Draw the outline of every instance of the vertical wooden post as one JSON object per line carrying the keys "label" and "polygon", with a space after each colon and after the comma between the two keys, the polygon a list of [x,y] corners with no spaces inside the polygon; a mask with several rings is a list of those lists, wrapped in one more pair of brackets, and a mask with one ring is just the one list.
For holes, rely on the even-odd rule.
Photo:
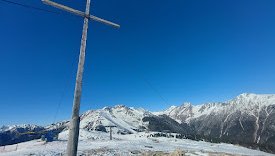
{"label": "vertical wooden post", "polygon": [[110,140],[112,140],[112,127],[110,125]]}
{"label": "vertical wooden post", "polygon": [[67,147],[67,155],[70,156],[76,156],[77,154],[77,150],[79,134],[79,127],[80,119],[79,114],[81,97],[82,87],[82,79],[83,75],[85,58],[86,44],[88,27],[88,23],[89,19],[88,20],[90,9],[90,0],[87,0],[85,13],[86,15],[84,18],[84,23],[83,27],[81,43],[79,59],[78,68],[77,72],[75,88],[74,95],[73,107],[72,114],[72,118],[70,122],[69,137]]}

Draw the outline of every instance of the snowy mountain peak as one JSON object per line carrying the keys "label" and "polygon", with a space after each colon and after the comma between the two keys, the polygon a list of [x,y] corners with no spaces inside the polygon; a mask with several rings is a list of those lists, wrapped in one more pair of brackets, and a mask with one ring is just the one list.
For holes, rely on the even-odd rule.
{"label": "snowy mountain peak", "polygon": [[120,105],[116,105],[112,107],[112,106],[103,107],[102,110],[106,111],[119,110],[125,109],[126,110],[130,109],[130,108],[122,104],[118,104]]}
{"label": "snowy mountain peak", "polygon": [[235,109],[237,109],[247,111],[254,109],[254,108],[261,109],[275,104],[275,95],[273,94],[259,94],[245,93],[238,96],[234,99],[227,102],[233,107],[234,105]]}
{"label": "snowy mountain peak", "polygon": [[189,102],[184,102],[182,106],[187,107],[189,107],[193,105]]}
{"label": "snowy mountain peak", "polygon": [[94,110],[90,110],[81,115],[80,127],[89,130],[93,130],[98,129],[100,126],[102,131],[107,131],[109,130],[104,128],[104,127],[112,125],[117,127],[113,129],[114,132],[121,133],[135,133],[137,129],[138,129],[145,126],[142,120],[144,117],[150,115],[151,113],[143,109],[137,109],[132,107],[128,107],[124,105],[117,105],[113,107],[105,107],[102,109]]}
{"label": "snowy mountain peak", "polygon": [[120,105],[115,105],[114,108],[120,108],[118,109],[125,108],[129,108],[122,104],[118,104]]}
{"label": "snowy mountain peak", "polygon": [[241,94],[234,99],[237,100],[271,100],[275,102],[275,95],[273,94],[261,94],[247,93],[243,93]]}
{"label": "snowy mountain peak", "polygon": [[258,96],[256,94],[252,93],[243,93],[237,96],[238,97],[245,97],[254,96]]}

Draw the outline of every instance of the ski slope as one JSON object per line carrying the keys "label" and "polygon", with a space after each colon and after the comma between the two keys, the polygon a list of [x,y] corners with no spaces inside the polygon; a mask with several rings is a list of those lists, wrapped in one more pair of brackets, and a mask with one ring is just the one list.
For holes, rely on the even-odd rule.
{"label": "ski slope", "polygon": [[[213,154],[222,155],[232,155],[271,156],[271,154],[234,145],[221,143],[222,144],[217,144],[200,141],[196,141],[185,139],[166,138],[164,137],[154,138],[148,137],[151,133],[146,133],[142,132],[133,134],[124,135],[120,135],[114,134],[114,139],[110,141],[109,139],[108,133],[100,132],[89,132],[81,129],[80,133],[81,139],[80,137],[78,152],[79,155],[98,155],[108,156],[119,155],[123,156],[134,155],[141,155],[146,152],[153,151],[161,151],[167,153],[177,150],[184,151],[185,155],[209,155]],[[61,133],[59,137],[59,141],[56,141],[45,144],[39,140],[35,140],[23,143],[18,144],[16,151],[16,145],[6,146],[4,150],[3,147],[0,147],[0,156],[15,156],[26,155],[45,156],[60,155],[65,153],[66,147],[67,131]]]}

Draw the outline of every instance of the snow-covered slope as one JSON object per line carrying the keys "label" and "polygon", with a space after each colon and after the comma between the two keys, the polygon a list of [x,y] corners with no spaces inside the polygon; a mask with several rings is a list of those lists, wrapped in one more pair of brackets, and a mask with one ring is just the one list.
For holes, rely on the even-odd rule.
{"label": "snow-covered slope", "polygon": [[92,110],[85,112],[82,116],[81,114],[80,128],[85,129],[90,131],[96,129],[100,126],[115,126],[117,127],[113,128],[114,132],[119,133],[135,133],[145,126],[145,123],[141,121],[145,116],[149,116],[152,115],[151,113],[140,108],[141,109],[130,108],[123,105],[118,105],[114,107],[105,107],[102,109],[96,110]]}
{"label": "snow-covered slope", "polygon": [[[89,136],[86,138],[81,137],[78,147],[78,155],[97,156],[118,156],[151,155],[169,155],[166,153],[170,153],[177,150],[183,153],[177,155],[189,155],[204,156],[208,155],[223,156],[228,155],[261,156],[272,156],[272,154],[267,153],[238,146],[230,144],[218,143],[220,144],[201,141],[196,141],[185,139],[180,139],[161,137],[150,137],[151,133],[146,133],[142,132],[134,134],[122,135],[114,134],[114,138],[112,141],[108,140],[108,136],[107,133],[101,132],[91,132],[80,130],[80,136]],[[65,155],[66,147],[66,140],[62,140],[46,143],[42,142],[39,140],[35,140],[15,145],[6,146],[5,149],[2,147],[0,147],[0,156],[18,156],[25,155],[46,156],[50,156]]]}

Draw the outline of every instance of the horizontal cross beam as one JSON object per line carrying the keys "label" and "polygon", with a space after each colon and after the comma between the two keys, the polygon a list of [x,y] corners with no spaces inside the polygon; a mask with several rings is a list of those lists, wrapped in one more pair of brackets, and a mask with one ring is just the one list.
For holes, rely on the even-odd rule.
{"label": "horizontal cross beam", "polygon": [[118,127],[114,125],[112,125],[114,126],[110,125],[108,126],[103,126],[106,127]]}
{"label": "horizontal cross beam", "polygon": [[120,25],[117,24],[103,19],[92,15],[88,15],[83,12],[66,6],[49,0],[42,0],[42,2],[48,5],[50,5],[56,8],[69,12],[82,17],[85,17],[92,20],[108,25],[112,26],[116,28],[120,28]]}

